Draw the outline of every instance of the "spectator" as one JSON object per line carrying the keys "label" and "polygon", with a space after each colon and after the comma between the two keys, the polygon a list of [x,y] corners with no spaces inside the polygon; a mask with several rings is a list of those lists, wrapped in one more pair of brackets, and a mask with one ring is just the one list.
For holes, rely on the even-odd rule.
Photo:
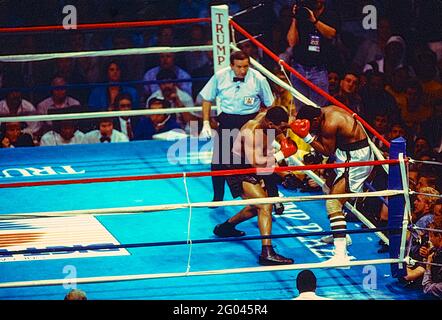
{"label": "spectator", "polygon": [[73,289],[69,291],[64,298],[64,300],[87,300],[87,297],[84,291],[77,289]]}
{"label": "spectator", "polygon": [[94,88],[89,97],[88,105],[91,111],[100,111],[113,110],[116,97],[121,93],[127,93],[131,95],[134,109],[138,109],[139,98],[137,93],[135,89],[129,86],[118,84],[121,80],[122,76],[121,75],[122,71],[119,64],[115,61],[111,61],[106,67],[107,78],[109,83],[107,86],[101,86]]}
{"label": "spectator", "polygon": [[[186,70],[190,73],[192,73],[197,69],[207,64],[209,59],[211,59],[205,52],[201,51],[190,51],[184,53],[184,57]],[[190,38],[188,41],[188,46],[198,46],[203,45],[207,42],[206,37],[205,30],[204,26],[199,24],[195,24],[191,26],[189,33],[190,33]]]}
{"label": "spectator", "polygon": [[368,76],[367,83],[363,90],[360,91],[364,107],[364,111],[361,116],[372,123],[374,114],[385,113],[387,114],[391,122],[398,122],[400,119],[400,112],[395,101],[394,97],[389,94],[385,89],[385,74],[378,72],[370,72],[366,75]]}
{"label": "spectator", "polygon": [[[293,6],[294,17],[287,35],[287,41],[292,48],[293,56],[292,67],[318,87],[327,92],[328,92],[328,76],[327,71],[328,59],[333,49],[332,42],[340,28],[338,15],[325,7],[325,0],[317,0],[313,1],[308,1],[309,8]],[[300,80],[292,75],[291,81],[294,87],[298,89],[302,94],[320,106],[326,105],[327,100],[323,96],[317,93],[308,87]]]}
{"label": "spectator", "polygon": [[412,156],[417,158],[421,156],[419,155],[427,154],[432,152],[430,145],[428,141],[425,137],[417,137],[414,142],[414,146],[412,154]]}
{"label": "spectator", "polygon": [[[389,121],[388,116],[385,112],[379,111],[375,114],[374,115],[374,119],[372,123],[373,128],[383,137],[388,141],[388,137],[387,137],[389,129],[388,125]],[[378,137],[370,133],[368,134],[372,135],[371,139],[378,148],[383,151],[387,153],[388,153],[388,149]]]}
{"label": "spectator", "polygon": [[[115,119],[114,128],[128,136],[129,140],[134,140],[134,135],[133,128],[135,127],[139,117],[127,116],[121,116]],[[119,111],[127,111],[132,110],[132,96],[126,93],[122,93],[117,96],[115,100],[115,109]]]}
{"label": "spectator", "polygon": [[[85,78],[85,75],[81,73],[82,70],[77,67],[73,58],[60,58],[55,60],[55,66],[49,69],[54,71],[47,75],[43,83],[48,83],[53,80],[54,76],[55,75],[65,79],[66,83],[73,84],[83,84],[87,82],[87,78]],[[83,102],[87,101],[88,94],[89,92],[89,88],[72,88],[70,91],[72,95],[76,97],[79,101]]]}
{"label": "spectator", "polygon": [[[152,139],[155,134],[166,132],[175,129],[179,129],[180,127],[176,120],[175,115],[169,114],[153,114],[155,115],[144,116],[139,119],[134,128],[134,140],[147,140]],[[155,98],[150,99],[147,108],[155,110],[160,109],[171,108],[167,100],[157,98],[153,97]]]}
{"label": "spectator", "polygon": [[424,102],[429,105],[434,105],[435,102],[442,99],[442,84],[440,79],[438,79],[437,59],[435,53],[429,49],[426,49],[416,54],[416,63],[415,67],[417,76],[420,81],[422,85]]}
{"label": "spectator", "polygon": [[335,97],[354,112],[360,115],[364,109],[362,103],[362,99],[357,92],[358,87],[359,83],[359,79],[358,75],[352,72],[348,72],[344,74],[344,78],[340,81],[339,92]]}
{"label": "spectator", "polygon": [[[66,82],[64,78],[56,76],[52,81],[50,86],[55,87],[51,89],[52,95],[39,103],[37,106],[37,113],[44,115],[48,114],[48,111],[52,109],[60,109],[67,108],[73,106],[80,105],[79,101],[72,97],[67,95]],[[46,121],[41,126],[41,134],[43,134],[50,129],[51,121]]]}
{"label": "spectator", "polygon": [[442,222],[438,221],[433,223],[429,225],[429,228],[439,230],[438,232],[434,231],[429,231],[429,239],[433,247],[429,252],[430,253],[427,259],[428,264],[426,266],[424,276],[422,281],[423,291],[427,294],[431,294],[435,297],[442,299],[442,231]]}
{"label": "spectator", "polygon": [[[151,81],[156,80],[157,74],[162,70],[166,70],[174,72],[176,75],[177,79],[190,79],[190,75],[186,71],[179,67],[175,63],[175,53],[160,53],[159,56],[159,65],[153,68],[148,70],[144,75],[143,81]],[[159,88],[159,84],[144,84],[145,95],[148,97],[154,92],[156,92]],[[189,80],[189,82],[181,82],[177,84],[178,87],[190,95],[192,95],[192,84]]]}
{"label": "spectator", "polygon": [[[437,198],[431,195],[439,196],[439,192],[431,187],[423,187],[418,189],[418,193],[424,193],[429,195],[417,194],[416,198],[414,201],[414,208],[412,212],[412,223],[419,228],[428,228],[430,224],[434,219],[434,206],[437,200]],[[410,257],[417,261],[424,262],[428,254],[427,250],[428,248],[428,231],[416,229],[418,230],[413,230],[409,233],[407,238],[411,240],[410,249]],[[415,264],[417,265],[407,267],[407,274],[404,278],[404,280],[408,281],[407,285],[410,285],[416,281],[419,283],[423,276],[426,268],[420,263]]]}
{"label": "spectator", "polygon": [[433,152],[438,153],[442,153],[442,98],[434,102],[434,109],[433,116],[422,123],[421,128],[420,134],[426,138],[430,143]]}
{"label": "spectator", "polygon": [[[79,73],[80,77],[88,83],[97,83],[100,79],[100,64],[101,60],[97,57],[82,57],[80,58],[75,58],[73,62],[74,64],[74,69]],[[86,35],[81,32],[76,32],[71,35],[70,40],[70,47],[71,51],[78,52],[87,51],[93,48],[88,47],[86,43]],[[93,49],[98,49],[97,47]],[[84,103],[86,101],[81,101]]]}
{"label": "spectator", "polygon": [[400,109],[405,108],[407,99],[406,91],[406,87],[409,80],[410,80],[410,76],[407,67],[400,67],[393,71],[391,79],[391,83],[385,86],[385,91],[389,93],[395,100]]}
{"label": "spectator", "polygon": [[[211,77],[214,73],[213,56],[213,52],[214,51],[210,50],[203,53],[207,56],[206,63],[197,68],[193,70],[191,74],[193,79],[207,77],[207,79]],[[204,86],[208,80],[194,80],[192,84],[192,96],[194,100],[197,105],[201,105],[202,101],[200,96],[198,96],[199,93]],[[212,40],[206,42],[207,45],[212,45]]]}
{"label": "spectator", "polygon": [[23,132],[23,130],[26,126],[26,124],[21,122],[9,122],[1,124],[0,133],[1,131],[0,140],[2,149],[3,148],[28,147],[34,146],[33,140],[31,135],[27,133]]}
{"label": "spectator", "polygon": [[[170,82],[163,82],[159,84],[159,90],[153,92],[151,96],[147,99],[147,103],[149,106],[149,100],[153,98],[163,99],[167,100],[171,108],[189,107],[193,107],[194,105],[192,97],[186,92],[180,89],[177,84],[173,81],[177,80],[177,76],[172,70],[166,69],[161,69],[156,76],[156,80],[161,81],[165,81],[170,80]],[[197,120],[197,117],[193,114],[189,112],[177,113],[177,121],[183,130],[184,128],[188,134],[190,133],[191,125],[191,120]]]}
{"label": "spectator", "polygon": [[[6,75],[4,82],[4,87],[9,89],[7,92],[5,99],[0,101],[0,115],[9,116],[19,116],[32,115],[36,113],[36,109],[32,103],[25,99],[23,97],[21,90],[23,87],[23,83],[19,77],[15,74],[10,73]],[[38,133],[41,127],[39,122],[27,122],[26,125],[25,131],[31,135],[36,142],[39,138]]]}
{"label": "spectator", "polygon": [[[74,120],[66,119],[68,120],[52,121],[52,130],[45,133],[42,137],[40,142],[40,146],[52,146],[68,144],[81,144],[83,139],[84,134],[79,130],[78,121]],[[74,113],[83,111],[80,106],[74,106],[61,109],[49,109],[49,114],[61,114]]]}
{"label": "spectator", "polygon": [[328,90],[330,95],[335,96],[339,94],[340,84],[340,77],[337,71],[329,71],[328,74]]}
{"label": "spectator", "polygon": [[406,103],[405,107],[401,109],[401,117],[404,121],[408,129],[412,132],[417,132],[420,130],[421,124],[432,116],[432,111],[430,106],[426,105],[423,99],[423,92],[421,84],[416,80],[410,80],[406,86]]}
{"label": "spectator", "polygon": [[302,270],[298,275],[296,279],[296,285],[300,295],[292,300],[333,300],[331,299],[327,298],[316,295],[317,285],[317,279],[314,273],[310,270]]}
{"label": "spectator", "polygon": [[[143,75],[143,71],[146,68],[145,63],[145,57],[142,55],[122,55],[114,57],[114,61],[125,71],[124,77],[121,77],[123,81],[140,79]],[[113,35],[112,40],[114,50],[115,49],[124,49],[133,48],[134,44],[130,33],[120,31]]]}
{"label": "spectator", "polygon": [[406,45],[404,39],[400,36],[396,35],[390,37],[387,42],[385,48],[385,55],[374,61],[370,62],[364,66],[363,72],[371,70],[378,72],[384,73],[389,80],[393,73],[397,68],[406,66]]}
{"label": "spectator", "polygon": [[391,36],[391,25],[389,19],[386,17],[380,17],[378,20],[377,30],[375,39],[365,39],[359,46],[353,60],[353,65],[357,71],[363,72],[363,67],[371,61],[375,61],[379,59],[384,56],[385,52],[385,47],[388,40]]}
{"label": "spectator", "polygon": [[109,117],[110,118],[102,118],[98,120],[98,127],[99,129],[91,131],[85,134],[82,141],[82,144],[104,143],[105,142],[111,143],[118,142],[128,142],[129,140],[127,136],[119,131],[113,128],[113,123],[114,123],[113,119]]}

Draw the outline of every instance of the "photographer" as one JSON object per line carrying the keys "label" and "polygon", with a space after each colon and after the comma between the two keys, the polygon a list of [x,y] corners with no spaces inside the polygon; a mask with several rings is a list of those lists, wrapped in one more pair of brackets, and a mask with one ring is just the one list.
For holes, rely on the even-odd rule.
{"label": "photographer", "polygon": [[[328,57],[332,55],[333,45],[333,40],[336,36],[339,30],[339,16],[334,12],[326,9],[325,4],[326,0],[299,0],[293,7],[293,16],[291,25],[287,35],[287,40],[292,49],[293,54],[292,61],[292,67],[306,78],[324,91],[328,92],[328,73],[327,69],[328,61]],[[314,91],[297,78],[292,75],[291,79],[293,86],[312,101],[321,106],[325,105],[327,100],[319,94]]]}

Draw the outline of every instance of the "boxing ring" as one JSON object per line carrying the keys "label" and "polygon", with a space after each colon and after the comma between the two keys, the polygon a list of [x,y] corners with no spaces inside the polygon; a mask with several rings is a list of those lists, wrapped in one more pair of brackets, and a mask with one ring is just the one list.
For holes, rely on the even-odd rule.
{"label": "boxing ring", "polygon": [[[187,272],[214,270],[245,268],[256,265],[259,242],[242,240],[219,242],[212,232],[213,227],[237,211],[236,206],[214,208],[193,208],[190,217],[188,208],[173,210],[130,214],[80,215],[69,216],[10,219],[4,218],[0,221],[2,246],[10,251],[27,250],[25,254],[2,255],[0,266],[0,299],[59,299],[73,278],[107,277],[127,275]],[[163,159],[173,141],[145,141],[121,144],[78,145],[9,150],[2,150],[0,166],[15,187],[2,188],[3,200],[0,212],[12,214],[37,213],[43,208],[48,211],[68,211],[179,203],[188,202],[182,179],[160,179],[139,181],[99,182],[76,184],[59,184],[58,182],[78,179],[129,176],[133,173],[151,175],[181,171],[208,171],[210,156],[196,163],[192,151],[178,159],[179,165],[171,165]],[[295,272],[279,271],[277,266],[270,272],[174,277],[168,278],[77,284],[93,299],[242,299],[245,295],[249,299],[289,299],[295,295],[294,286]],[[322,293],[336,299],[401,299],[420,298],[394,289],[396,281],[391,275],[388,265],[376,265],[376,289],[363,288],[363,280],[369,269],[365,266],[355,266],[348,270],[332,269],[316,269]],[[274,217],[273,235],[327,231],[329,227],[323,200],[303,202],[287,202],[284,215]],[[331,254],[332,246],[319,242],[321,233],[313,237],[286,237],[274,240],[278,250],[293,257],[297,265],[322,261]],[[387,258],[387,254],[376,254],[377,237],[367,233],[352,234],[353,242],[348,251],[357,260]],[[210,177],[187,178],[188,197],[192,203],[205,202],[211,191]],[[33,286],[1,288],[4,284],[25,280],[64,279],[58,286]],[[242,229],[250,236],[259,236],[256,219],[242,223]],[[213,243],[193,243],[190,260],[188,237],[190,231],[191,239],[213,239]],[[145,244],[131,248],[94,249],[97,244],[109,248],[109,244],[120,245]],[[307,196],[298,191],[282,190],[281,197]],[[49,185],[25,186],[23,180],[35,182],[53,182]],[[7,159],[7,152],[14,152],[14,166]],[[54,175],[35,175],[38,168]],[[349,229],[357,229],[360,224],[349,223]],[[35,247],[48,252],[32,252],[33,242]],[[33,172],[32,177],[22,177]],[[185,138],[180,143],[189,143]],[[200,142],[199,148],[206,146]]]}
{"label": "boxing ring", "polygon": [[[328,195],[280,189],[280,197],[272,199],[233,200],[227,192],[223,203],[208,202],[212,191],[210,165],[210,142],[190,137],[172,141],[148,141],[112,144],[78,145],[14,149],[0,149],[0,190],[2,197],[0,208],[0,299],[61,299],[67,290],[77,286],[88,293],[88,299],[203,300],[247,299],[254,300],[288,300],[296,295],[295,280],[299,269],[314,268],[320,287],[317,293],[335,299],[424,299],[424,293],[406,291],[397,283],[397,269],[402,270],[406,261],[404,249],[404,236],[409,208],[408,186],[403,155],[404,145],[400,140],[393,159],[374,162],[369,165],[393,166],[391,177],[391,190],[353,195],[357,197],[377,196],[390,197],[396,210],[388,229],[392,234],[389,253],[377,253],[378,234],[384,230],[375,228],[366,221],[367,229],[362,229],[363,223],[346,223],[353,243],[349,248],[351,269],[323,264],[332,254],[333,246],[320,241],[321,236],[331,234],[324,201]],[[260,239],[256,218],[240,224],[248,236],[238,239],[218,238],[213,235],[213,227],[238,211],[238,206],[251,203],[285,203],[285,214],[273,216],[272,243],[281,254],[295,258],[295,265],[261,267],[256,265]],[[123,112],[91,113],[82,117],[153,114],[151,109]],[[144,54],[149,50],[127,49],[102,53],[98,55]],[[30,120],[50,120],[81,117],[79,115],[21,117]],[[340,165],[304,166],[299,162],[292,170],[311,170],[321,168],[333,168]],[[9,61],[52,58],[47,56],[18,56]],[[299,97],[298,92],[280,80],[282,85]],[[91,56],[91,52],[83,52],[66,56]],[[161,52],[165,48],[158,48],[148,53]],[[363,163],[354,163],[347,166],[368,165]],[[361,123],[366,124],[359,116],[354,115]],[[242,28],[230,21],[238,31]],[[249,35],[252,42],[259,42]]]}

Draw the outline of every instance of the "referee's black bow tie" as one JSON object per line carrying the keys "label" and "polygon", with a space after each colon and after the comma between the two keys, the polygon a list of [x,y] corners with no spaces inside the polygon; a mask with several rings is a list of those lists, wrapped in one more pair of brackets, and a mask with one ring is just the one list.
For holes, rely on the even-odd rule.
{"label": "referee's black bow tie", "polygon": [[106,141],[110,143],[111,141],[110,137],[104,136],[103,135],[100,139],[101,144],[102,143]]}
{"label": "referee's black bow tie", "polygon": [[244,78],[234,77],[233,80],[233,82],[238,82],[236,81],[244,82]]}

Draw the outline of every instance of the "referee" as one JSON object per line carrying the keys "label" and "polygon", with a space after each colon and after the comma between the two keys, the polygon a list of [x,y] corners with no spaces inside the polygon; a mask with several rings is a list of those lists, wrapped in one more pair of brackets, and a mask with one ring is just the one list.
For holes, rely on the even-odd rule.
{"label": "referee", "polygon": [[[203,127],[200,134],[200,138],[210,138],[212,134],[210,122],[210,113],[212,104],[218,96],[220,103],[221,112],[217,118],[218,125],[217,130],[218,139],[214,139],[214,148],[211,169],[213,171],[226,169],[225,165],[233,162],[232,161],[231,149],[236,135],[241,127],[248,121],[255,118],[261,107],[270,107],[274,102],[274,97],[267,79],[259,72],[250,67],[250,59],[248,55],[240,50],[231,54],[230,59],[230,67],[222,69],[215,73],[201,91],[203,118]],[[214,192],[213,201],[222,201],[224,197],[225,176],[212,176],[212,183]],[[273,193],[267,188],[269,196],[278,196],[276,181],[273,185]],[[223,135],[230,135],[229,144],[227,148],[223,142]],[[269,188],[272,183],[268,183]]]}

